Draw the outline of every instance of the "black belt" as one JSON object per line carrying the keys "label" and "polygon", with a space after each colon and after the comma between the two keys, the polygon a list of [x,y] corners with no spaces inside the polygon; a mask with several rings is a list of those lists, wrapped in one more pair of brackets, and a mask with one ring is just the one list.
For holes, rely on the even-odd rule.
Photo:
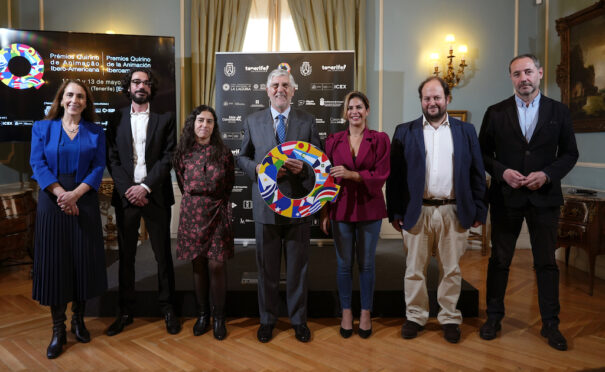
{"label": "black belt", "polygon": [[423,199],[423,205],[432,206],[438,206],[450,204],[456,204],[456,199]]}

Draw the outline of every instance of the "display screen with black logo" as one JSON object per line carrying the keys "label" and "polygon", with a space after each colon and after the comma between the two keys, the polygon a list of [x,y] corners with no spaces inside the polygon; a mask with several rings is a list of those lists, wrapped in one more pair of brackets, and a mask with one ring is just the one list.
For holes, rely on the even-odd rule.
{"label": "display screen with black logo", "polygon": [[0,28],[0,142],[19,141],[29,142],[31,138],[31,127],[34,121],[42,119],[48,111],[57,90],[65,79],[77,79],[84,82],[91,88],[100,124],[106,126],[108,119],[113,112],[129,103],[127,98],[122,94],[121,80],[133,66],[150,68],[159,80],[158,91],[152,103],[154,112],[176,111],[175,80],[175,50],[173,37],[81,33],[49,31],[31,31]]}

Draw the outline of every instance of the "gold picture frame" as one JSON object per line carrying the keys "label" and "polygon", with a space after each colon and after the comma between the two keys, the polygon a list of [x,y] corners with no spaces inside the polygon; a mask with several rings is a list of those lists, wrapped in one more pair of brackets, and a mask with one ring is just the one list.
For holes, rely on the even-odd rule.
{"label": "gold picture frame", "polygon": [[450,117],[453,117],[459,120],[467,122],[467,110],[448,110],[447,112]]}
{"label": "gold picture frame", "polygon": [[558,66],[556,80],[561,92],[561,99],[570,109],[573,125],[575,132],[598,132],[605,131],[605,80],[602,76],[605,72],[605,59],[602,58],[602,54],[605,49],[605,40],[603,36],[605,32],[605,0],[601,0],[593,5],[570,15],[556,20],[556,28],[561,40],[561,62]]}

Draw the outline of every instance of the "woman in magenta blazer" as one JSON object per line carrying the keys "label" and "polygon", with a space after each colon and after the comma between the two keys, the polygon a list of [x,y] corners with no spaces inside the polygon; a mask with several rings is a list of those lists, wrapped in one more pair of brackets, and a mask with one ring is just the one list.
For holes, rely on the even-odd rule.
{"label": "woman in magenta blazer", "polygon": [[387,215],[382,189],[390,171],[390,142],[387,134],[367,129],[367,119],[370,109],[369,100],[362,92],[352,91],[345,97],[343,117],[348,121],[348,129],[330,135],[326,140],[326,153],[332,164],[330,173],[341,187],[337,201],[322,210],[321,229],[327,234],[331,224],[337,259],[337,281],[342,312],[340,333],[343,338],[351,337],[353,330],[353,317],[351,309],[352,285],[352,272],[355,255],[358,261],[361,301],[361,313],[358,333],[363,338],[368,338],[372,334],[371,315],[375,276],[375,253],[382,221]]}

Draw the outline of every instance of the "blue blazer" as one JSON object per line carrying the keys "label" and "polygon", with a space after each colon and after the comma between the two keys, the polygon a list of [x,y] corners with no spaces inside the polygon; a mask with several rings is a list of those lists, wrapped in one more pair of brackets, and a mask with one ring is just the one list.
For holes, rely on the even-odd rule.
{"label": "blue blazer", "polygon": [[[58,148],[62,125],[60,118],[59,120],[44,120],[35,122],[32,129],[30,164],[33,171],[32,178],[36,180],[42,190],[46,188],[53,183],[58,182]],[[105,146],[105,135],[102,127],[93,123],[81,120],[79,124],[80,146],[77,169],[75,180],[77,184],[84,182],[96,190],[99,188],[105,167]]]}
{"label": "blue blazer", "polygon": [[[386,184],[387,208],[389,220],[403,219],[403,229],[409,230],[415,225],[421,213],[422,202],[425,186],[426,154],[423,131],[423,118],[421,117],[413,121],[398,125],[395,131],[391,146],[391,172]],[[454,188],[456,197],[457,213],[460,224],[467,229],[476,221],[485,222],[487,214],[487,207],[484,199],[486,194],[486,177],[477,135],[474,126],[451,117],[449,118],[454,150]]]}

